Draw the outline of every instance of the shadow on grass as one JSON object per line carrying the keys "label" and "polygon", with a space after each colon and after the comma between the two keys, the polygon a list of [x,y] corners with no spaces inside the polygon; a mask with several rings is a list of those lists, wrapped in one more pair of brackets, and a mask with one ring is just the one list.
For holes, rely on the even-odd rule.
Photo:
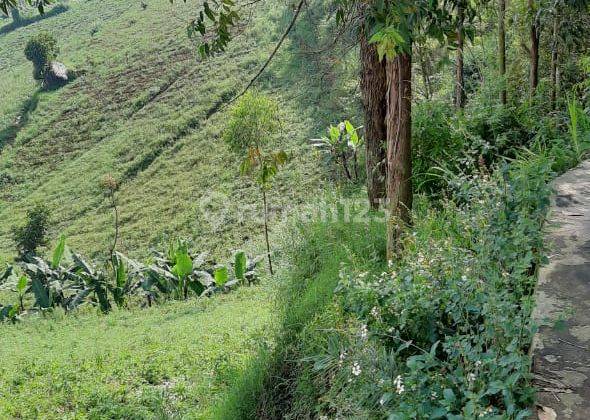
{"label": "shadow on grass", "polygon": [[31,24],[60,14],[65,12],[70,9],[65,5],[57,5],[49,11],[43,14],[40,14],[29,17],[23,18],[17,21],[13,21],[10,23],[1,27],[0,28],[0,35],[4,35],[9,33],[19,28],[27,26]]}
{"label": "shadow on grass", "polygon": [[27,123],[30,117],[31,113],[35,111],[39,102],[41,90],[37,90],[23,105],[19,113],[19,119],[13,124],[5,128],[0,130],[0,152],[8,144],[14,141],[19,132]]}

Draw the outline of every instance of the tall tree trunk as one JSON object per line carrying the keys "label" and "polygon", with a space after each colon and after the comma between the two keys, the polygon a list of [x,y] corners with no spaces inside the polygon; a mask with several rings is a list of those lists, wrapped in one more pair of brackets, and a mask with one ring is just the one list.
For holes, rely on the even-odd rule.
{"label": "tall tree trunk", "polygon": [[553,25],[552,42],[551,49],[552,47],[551,62],[551,81],[552,85],[551,96],[551,109],[554,110],[556,109],[557,95],[557,78],[558,56],[558,39],[559,19],[559,15],[556,9],[555,11]]}
{"label": "tall tree trunk", "polygon": [[461,0],[457,6],[457,17],[458,21],[457,28],[457,39],[456,62],[455,70],[456,74],[455,79],[455,96],[454,104],[456,108],[464,108],[465,104],[464,74],[464,59],[463,55],[464,43],[464,7]]}
{"label": "tall tree trunk", "polygon": [[411,180],[412,172],[411,149],[411,110],[412,90],[411,86],[412,72],[412,56],[408,53],[400,53],[392,60],[388,60],[387,65],[388,105],[387,122],[387,160],[388,164],[387,177],[387,192],[389,215],[387,230],[387,254],[388,260],[393,259],[400,252],[400,233],[404,226],[410,222],[410,213],[412,205],[412,185]]}
{"label": "tall tree trunk", "polygon": [[499,71],[502,81],[502,88],[500,94],[500,100],[503,105],[507,104],[506,70],[506,39],[505,24],[506,4],[506,0],[499,0],[499,16],[498,33],[499,67]]}
{"label": "tall tree trunk", "polygon": [[386,151],[385,147],[386,135],[387,89],[386,65],[384,61],[379,61],[375,45],[369,44],[363,28],[360,35],[361,77],[360,84],[364,110],[367,187],[369,201],[371,208],[378,209],[379,202],[386,198]]}
{"label": "tall tree trunk", "polygon": [[530,13],[532,20],[530,30],[531,45],[530,50],[530,91],[531,97],[534,96],[538,83],[539,48],[540,34],[539,21],[538,23],[536,8],[533,0],[528,0],[529,13]]}

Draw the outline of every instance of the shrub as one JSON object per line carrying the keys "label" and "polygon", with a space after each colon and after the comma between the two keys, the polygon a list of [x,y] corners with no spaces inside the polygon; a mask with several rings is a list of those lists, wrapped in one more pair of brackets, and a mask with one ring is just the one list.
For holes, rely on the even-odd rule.
{"label": "shrub", "polygon": [[47,232],[49,227],[50,215],[49,209],[43,204],[38,204],[27,211],[26,222],[23,226],[13,228],[13,239],[16,245],[20,258],[24,258],[31,255],[35,255],[38,248],[47,244]]}
{"label": "shrub", "polygon": [[56,39],[50,34],[46,32],[42,32],[29,39],[25,48],[25,55],[27,59],[33,63],[34,68],[33,77],[38,80],[43,79],[47,67],[51,61],[56,59],[59,52]]}
{"label": "shrub", "polygon": [[547,183],[551,175],[551,160],[541,156],[523,156],[511,166],[504,166],[489,177],[476,176],[462,179],[462,188],[455,193],[456,199],[443,201],[434,206],[425,198],[419,200],[415,209],[415,225],[404,239],[405,253],[401,259],[392,263],[386,272],[378,273],[350,269],[342,271],[340,285],[340,304],[356,327],[331,332],[322,354],[308,360],[315,362],[313,368],[322,380],[315,385],[327,389],[317,413],[340,418],[464,418],[493,417],[526,418],[533,394],[530,378],[528,349],[534,330],[530,319],[535,268],[543,261],[542,225],[549,205],[550,190]]}

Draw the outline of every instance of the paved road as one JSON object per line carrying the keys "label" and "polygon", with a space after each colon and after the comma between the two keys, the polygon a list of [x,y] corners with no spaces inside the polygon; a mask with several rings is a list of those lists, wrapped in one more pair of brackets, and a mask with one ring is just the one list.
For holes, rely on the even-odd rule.
{"label": "paved road", "polygon": [[553,409],[558,419],[590,420],[590,161],[586,161],[577,168],[559,177],[554,183],[556,194],[553,203],[547,237],[551,244],[550,263],[541,269],[536,294],[537,306],[534,312],[535,320],[542,325],[534,341],[533,350],[533,360],[536,385],[540,391],[538,395],[538,404]]}

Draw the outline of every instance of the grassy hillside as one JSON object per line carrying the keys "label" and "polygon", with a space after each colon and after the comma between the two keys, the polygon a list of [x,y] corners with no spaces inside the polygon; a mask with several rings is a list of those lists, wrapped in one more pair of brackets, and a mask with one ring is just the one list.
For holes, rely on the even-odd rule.
{"label": "grassy hillside", "polygon": [[207,413],[235,378],[236,374],[247,362],[256,348],[257,339],[269,333],[271,321],[271,290],[258,287],[242,289],[234,294],[219,297],[215,299],[161,305],[150,309],[123,311],[104,316],[90,314],[62,317],[57,313],[48,319],[31,318],[16,325],[0,324],[1,343],[0,352],[0,418],[42,418],[47,419],[80,418],[209,418]]}
{"label": "grassy hillside", "polygon": [[[196,247],[223,259],[239,247],[252,254],[260,252],[262,222],[258,188],[238,175],[238,159],[221,140],[229,100],[241,89],[268,55],[289,19],[282,2],[270,2],[251,17],[249,28],[234,39],[227,53],[201,62],[186,35],[185,22],[197,8],[195,2],[169,4],[169,0],[149,0],[145,11],[137,2],[109,1],[61,2],[59,12],[50,11],[45,18],[34,17],[20,28],[11,27],[8,20],[0,20],[0,254],[0,267],[16,255],[10,228],[23,222],[28,207],[43,201],[52,211],[51,238],[65,233],[70,247],[91,258],[105,256],[113,236],[113,215],[98,183],[108,173],[120,182],[121,241],[118,250],[139,258],[168,238],[193,238]],[[216,404],[261,343],[272,338],[274,286],[263,280],[262,284],[226,296],[159,305],[154,308],[119,311],[105,316],[85,311],[65,317],[58,312],[43,317],[32,315],[16,325],[0,324],[0,418],[209,418],[209,410]],[[344,118],[333,111],[353,108],[349,100],[341,102],[324,93],[337,84],[336,65],[329,65],[330,83],[313,74],[320,57],[310,60],[297,54],[301,41],[290,39],[257,86],[281,103],[283,132],[277,141],[292,157],[282,170],[270,195],[271,210],[287,207],[295,211],[323,187],[324,174],[318,160],[311,158],[307,140],[332,119]],[[82,74],[73,82],[56,91],[40,92],[22,51],[28,38],[40,31],[49,31],[59,40],[59,60]],[[5,289],[0,300],[7,305],[16,297]],[[271,223],[277,237],[282,233],[278,216]],[[313,30],[300,33],[313,40]],[[308,25],[315,17],[307,16]]]}
{"label": "grassy hillside", "polygon": [[[51,208],[53,216],[52,237],[65,232],[70,246],[91,257],[104,253],[112,236],[112,215],[98,184],[108,172],[121,182],[121,251],[134,255],[144,255],[149,247],[168,237],[186,237],[194,239],[197,245],[221,257],[238,247],[255,248],[262,222],[249,216],[259,211],[257,189],[237,175],[238,160],[220,139],[225,117],[225,104],[247,81],[267,56],[288,18],[272,3],[252,17],[252,24],[232,43],[228,52],[204,62],[197,60],[195,49],[186,36],[185,23],[196,8],[194,2],[171,4],[166,0],[152,0],[144,11],[138,3],[109,0],[101,2],[65,2],[68,10],[11,31],[0,31],[0,148],[0,255],[9,260],[14,252],[9,228],[22,221],[26,209],[34,202],[43,201]],[[303,158],[309,154],[306,142],[323,122],[318,116],[319,103],[312,103],[302,87],[301,73],[289,70],[289,45],[264,77],[261,87],[273,93],[282,106],[284,131],[280,137],[281,146],[292,154],[291,162],[278,178],[277,187],[271,198],[271,206],[298,205],[316,191],[321,179],[316,160]],[[39,92],[31,74],[33,69],[22,53],[27,38],[41,30],[53,33],[59,40],[60,54],[58,58],[71,68],[85,73],[75,81],[56,92]]]}

